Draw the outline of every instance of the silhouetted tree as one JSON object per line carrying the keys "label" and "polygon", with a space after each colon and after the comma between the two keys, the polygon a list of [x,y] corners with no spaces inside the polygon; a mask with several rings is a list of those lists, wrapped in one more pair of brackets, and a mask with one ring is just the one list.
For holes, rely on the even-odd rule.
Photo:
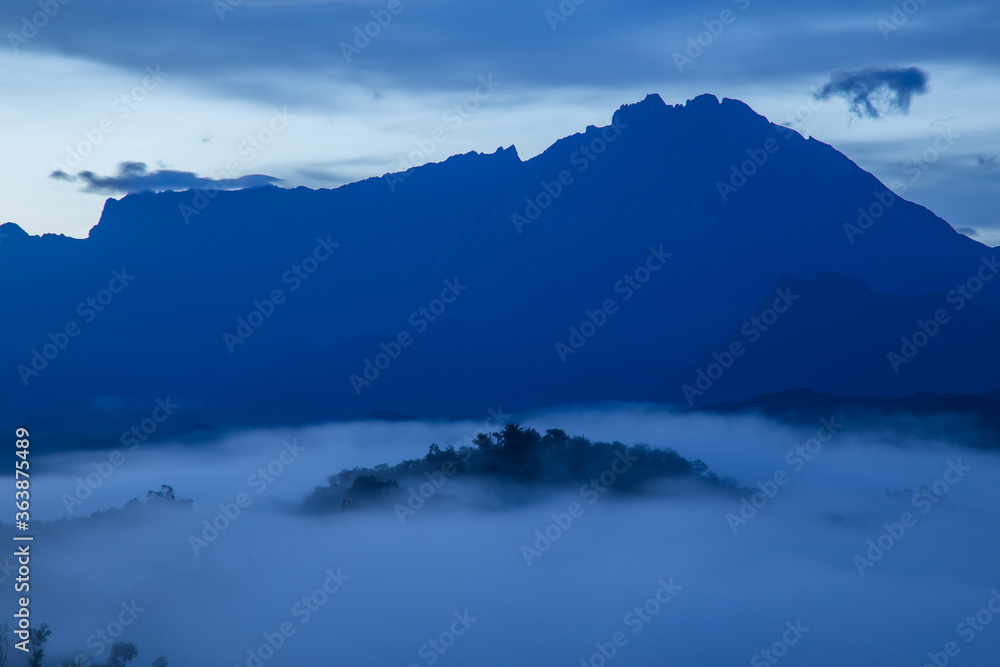
{"label": "silhouetted tree", "polygon": [[168,664],[167,660],[164,656],[160,656],[152,663],[152,667],[168,667]]}
{"label": "silhouetted tree", "polygon": [[493,439],[488,433],[478,433],[473,441],[473,443],[479,450],[483,452],[492,450],[495,446]]}
{"label": "silhouetted tree", "polygon": [[38,629],[29,629],[29,667],[41,667],[44,656],[43,646],[51,634],[51,631],[47,623],[43,623]]}
{"label": "silhouetted tree", "polygon": [[397,481],[393,479],[382,481],[371,475],[364,475],[356,478],[352,484],[349,490],[354,497],[366,497],[376,495],[390,489],[398,489],[399,485]]}
{"label": "silhouetted tree", "polygon": [[535,445],[540,444],[541,438],[537,431],[531,428],[526,429],[522,429],[519,424],[508,422],[500,432],[494,434],[497,438],[505,452],[510,453],[525,452],[531,449]]}
{"label": "silhouetted tree", "polygon": [[702,461],[689,461],[670,449],[653,448],[643,444],[628,446],[620,442],[592,442],[584,436],[569,436],[563,429],[547,429],[543,438],[534,428],[523,428],[515,423],[508,423],[496,433],[478,433],[473,440],[474,447],[464,446],[457,450],[452,445],[443,450],[436,444],[431,444],[425,457],[403,461],[391,467],[385,464],[370,468],[355,467],[330,476],[326,487],[316,487],[304,502],[304,509],[311,512],[325,512],[337,509],[349,510],[362,505],[393,502],[401,499],[400,486],[415,486],[445,474],[465,479],[495,479],[549,487],[570,486],[602,474],[623,457],[628,464],[624,470],[615,469],[614,494],[641,493],[650,481],[685,477],[697,479],[718,488],[736,489],[739,485],[730,478],[721,479],[710,471]]}
{"label": "silhouetted tree", "polygon": [[112,646],[107,667],[124,667],[130,663],[137,657],[138,653],[137,649],[133,644],[125,642],[117,642]]}
{"label": "silhouetted tree", "polygon": [[146,495],[146,502],[152,503],[161,502],[175,502],[176,499],[173,487],[166,485],[161,485],[161,489],[158,491],[149,491]]}
{"label": "silhouetted tree", "polygon": [[556,445],[560,445],[569,441],[569,437],[563,429],[546,429],[546,435],[542,438],[542,442],[547,445],[553,444]]}
{"label": "silhouetted tree", "polygon": [[10,636],[9,623],[5,621],[0,628],[1,635],[0,636],[0,667],[4,667],[8,664],[10,644]]}

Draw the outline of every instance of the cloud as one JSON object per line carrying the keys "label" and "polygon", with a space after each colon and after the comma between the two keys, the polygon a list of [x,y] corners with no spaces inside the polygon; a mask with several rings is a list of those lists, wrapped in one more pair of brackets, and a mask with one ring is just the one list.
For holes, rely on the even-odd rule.
{"label": "cloud", "polygon": [[[780,641],[787,622],[801,621],[810,631],[788,651],[789,664],[909,666],[954,638],[956,625],[985,606],[997,581],[1000,509],[994,501],[1000,466],[996,454],[959,447],[948,436],[893,442],[891,422],[866,424],[843,420],[846,429],[817,451],[811,448],[819,423],[796,428],[746,416],[674,415],[639,406],[613,410],[538,414],[529,424],[537,429],[558,427],[596,439],[668,447],[763,490],[740,498],[668,487],[663,497],[583,496],[576,488],[495,509],[435,502],[470,491],[459,478],[443,475],[427,501],[403,523],[392,508],[354,510],[316,518],[291,511],[304,494],[337,470],[425,455],[430,442],[459,445],[483,428],[482,422],[373,422],[234,432],[217,441],[144,445],[113,470],[73,516],[102,510],[169,483],[194,505],[141,507],[132,517],[110,514],[96,520],[42,521],[65,515],[64,501],[111,451],[64,452],[50,456],[34,497],[38,537],[48,545],[33,562],[53,585],[40,587],[32,601],[37,619],[54,628],[46,652],[54,665],[83,653],[91,663],[106,662],[106,647],[93,634],[117,623],[123,600],[144,610],[122,638],[137,645],[143,666],[162,653],[174,664],[320,665],[336,654],[339,664],[428,664],[426,642],[448,629],[456,610],[480,619],[443,656],[456,665],[601,664],[593,655],[618,631],[629,634],[617,657],[630,664],[766,664],[759,651]],[[995,626],[961,646],[963,664],[995,664]],[[339,568],[350,578],[340,591],[314,599],[308,615],[299,604]],[[669,578],[684,588],[662,610],[651,601],[640,625],[635,612]],[[304,450],[288,464],[277,458],[292,440]],[[281,465],[264,483],[254,470]],[[528,566],[523,546],[540,551]],[[295,633],[277,634],[286,621]],[[715,632],[727,641],[705,641]],[[566,516],[571,503],[583,511]],[[191,544],[208,535],[207,547]],[[237,508],[238,493],[250,500]]]}
{"label": "cloud", "polygon": [[892,112],[907,113],[914,94],[923,94],[927,91],[928,74],[916,67],[900,68],[885,68],[867,67],[859,70],[841,70],[833,73],[830,80],[814,96],[820,100],[826,100],[836,96],[843,96],[849,103],[851,112],[859,117],[880,118]]}
{"label": "cloud", "polygon": [[273,184],[283,181],[282,179],[262,174],[250,174],[231,179],[216,179],[199,176],[192,172],[163,169],[151,172],[145,163],[128,161],[118,164],[118,174],[111,176],[102,176],[89,170],[81,171],[74,175],[58,170],[52,172],[49,177],[70,182],[82,181],[86,184],[82,191],[100,194],[130,193],[146,191],[162,191],[196,189],[236,189]]}
{"label": "cloud", "polygon": [[328,184],[340,185],[348,183],[352,181],[350,177],[340,172],[307,167],[303,167],[296,170],[296,175],[301,178],[319,184]]}
{"label": "cloud", "polygon": [[976,156],[978,165],[988,169],[996,168],[1000,162],[1000,155],[991,155],[981,154]]}
{"label": "cloud", "polygon": [[[433,6],[406,0],[401,11],[372,38],[371,11],[386,7],[385,2],[367,4],[329,0],[299,3],[266,1],[234,3],[221,21],[212,2],[189,0],[154,3],[74,0],[19,50],[23,54],[53,53],[113,65],[142,77],[146,66],[159,64],[179,82],[202,84],[206,92],[282,105],[309,105],[327,110],[344,106],[347,85],[363,89],[450,92],[463,90],[480,75],[491,74],[515,87],[548,91],[557,86],[585,86],[614,89],[624,86],[711,78],[716,85],[754,80],[782,84],[797,75],[812,77],[843,62],[845,50],[865,64],[884,54],[877,21],[890,19],[891,6],[874,7],[860,0],[818,0],[814,3],[721,3],[732,8],[747,7],[683,74],[676,72],[670,57],[706,30],[704,21],[718,20],[719,9],[698,0],[664,3],[657,0],[628,0],[624,3],[586,3],[552,27],[546,12],[561,13],[559,0],[519,0],[471,5],[460,0],[443,0]],[[1000,60],[994,45],[1000,6],[991,0],[963,0],[960,12],[953,5],[928,3],[920,9],[920,24],[912,21],[892,40],[894,58],[955,61],[960,58],[995,66]],[[38,10],[37,0],[11,0],[0,7],[0,20],[15,30]],[[360,48],[348,62],[343,46]],[[768,49],[751,48],[764,39]],[[331,84],[316,86],[317,77]]]}
{"label": "cloud", "polygon": [[60,170],[56,170],[51,172],[50,177],[57,180],[61,180],[69,182],[77,181],[76,177],[64,171]]}

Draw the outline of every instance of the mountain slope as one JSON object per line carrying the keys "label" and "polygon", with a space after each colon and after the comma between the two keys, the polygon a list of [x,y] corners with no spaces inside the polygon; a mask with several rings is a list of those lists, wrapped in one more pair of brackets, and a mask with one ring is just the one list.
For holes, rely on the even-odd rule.
{"label": "mountain slope", "polygon": [[774,394],[804,387],[830,395],[870,397],[907,396],[924,392],[949,393],[983,393],[995,389],[1000,372],[1000,352],[996,345],[996,332],[1000,330],[1000,314],[979,307],[956,292],[902,296],[874,293],[859,279],[825,273],[808,280],[784,276],[764,301],[744,317],[711,351],[679,373],[664,391],[664,400],[692,405],[742,401],[761,394]]}
{"label": "mountain slope", "polygon": [[[540,155],[523,162],[512,147],[489,155],[473,153],[331,190],[261,188],[232,192],[143,193],[109,201],[88,240],[27,236],[12,224],[0,249],[0,293],[7,323],[0,336],[1,389],[5,398],[0,424],[39,415],[135,415],[157,397],[172,395],[210,422],[290,422],[357,417],[382,408],[424,417],[483,413],[492,405],[516,410],[572,401],[661,399],[665,381],[710,350],[787,275],[807,280],[827,271],[857,278],[879,293],[910,297],[930,292],[946,293],[973,275],[992,250],[961,235],[926,209],[885,193],[885,185],[825,144],[772,124],[739,101],[703,96],[673,107],[653,95],[616,111],[612,124],[561,139]],[[413,339],[370,386],[357,387],[351,379],[402,333]],[[560,355],[559,349],[610,299],[614,310],[577,351]],[[984,389],[980,369],[957,367],[947,379],[950,392]],[[844,231],[880,198],[892,204],[858,237]],[[858,368],[838,383],[845,392],[897,391],[869,386],[870,377]],[[1000,289],[990,282],[976,297],[975,307],[1000,313]],[[462,286],[452,303],[439,302],[447,280]],[[116,294],[113,270],[134,277]],[[78,335],[62,340],[69,323],[79,326]],[[88,298],[109,301],[98,310],[85,304]],[[33,358],[44,370],[26,374]],[[939,377],[919,386],[936,390]],[[436,308],[431,321],[419,309]],[[280,289],[281,303],[266,303]]]}

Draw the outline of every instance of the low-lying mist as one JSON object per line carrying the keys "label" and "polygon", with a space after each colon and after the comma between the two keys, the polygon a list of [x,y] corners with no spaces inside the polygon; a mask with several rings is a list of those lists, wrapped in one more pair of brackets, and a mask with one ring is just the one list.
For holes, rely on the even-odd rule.
{"label": "low-lying mist", "polygon": [[[539,487],[524,481],[498,486],[448,473],[400,484],[399,502],[349,506],[321,514],[304,511],[306,497],[339,471],[425,457],[430,445],[470,447],[477,433],[499,431],[498,419],[461,422],[368,422],[234,433],[213,442],[149,444],[130,450],[34,455],[33,504],[36,524],[32,576],[33,620],[51,625],[44,664],[105,664],[113,641],[131,641],[140,651],[134,665],[150,665],[161,653],[175,666],[422,665],[848,665],[986,665],[1000,653],[1000,564],[1000,467],[997,455],[954,442],[897,439],[889,426],[825,415],[809,427],[793,427],[755,417],[674,414],[641,405],[518,415],[521,426],[585,436],[590,440],[673,450],[741,488],[668,478],[644,485],[641,492],[616,493],[633,468],[580,484]],[[4,584],[5,606],[12,606],[9,580]],[[9,579],[11,559],[0,572]]]}

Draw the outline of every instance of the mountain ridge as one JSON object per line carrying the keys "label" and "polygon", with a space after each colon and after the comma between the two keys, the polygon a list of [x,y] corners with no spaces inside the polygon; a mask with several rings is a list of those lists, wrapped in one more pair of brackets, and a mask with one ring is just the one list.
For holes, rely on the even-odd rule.
{"label": "mountain ridge", "polygon": [[[905,300],[928,292],[946,293],[969,278],[992,249],[963,236],[928,210],[900,198],[834,148],[770,122],[738,100],[705,95],[676,106],[653,95],[615,111],[613,124],[564,137],[527,161],[512,146],[487,154],[474,152],[406,170],[390,188],[390,174],[326,190],[266,186],[237,191],[140,193],[109,200],[87,239],[11,234],[0,246],[0,292],[9,319],[25,325],[0,332],[0,387],[11,400],[0,410],[2,421],[91,410],[112,404],[139,404],[167,394],[207,408],[202,421],[214,425],[257,419],[271,423],[354,418],[382,409],[422,417],[483,413],[491,404],[519,410],[563,403],[612,400],[662,400],[664,383],[710,351],[788,275],[806,282],[824,273],[853,277],[875,292]],[[402,332],[415,340],[369,387],[355,393],[350,378]],[[554,350],[610,299],[615,307],[595,334],[567,358]],[[105,290],[113,273],[124,270],[136,278],[88,322],[77,306]],[[468,287],[418,334],[410,315],[433,303],[448,280]],[[229,336],[277,289],[285,299],[239,344],[226,344]],[[51,360],[33,356],[72,321],[83,331]],[[880,217],[852,240],[844,228],[890,195]],[[975,312],[1000,312],[1000,290],[991,282],[976,295]],[[671,258],[629,291],[654,248]],[[984,389],[975,368],[959,368],[954,378],[970,392]],[[822,354],[795,346],[801,364],[822,366]],[[871,380],[860,368],[846,382],[859,394]],[[315,270],[300,279],[291,274],[315,253]],[[33,359],[45,367],[23,381]],[[742,390],[747,396],[764,392],[751,381]],[[288,386],[295,400],[267,389]],[[929,365],[938,352],[913,360]],[[500,362],[504,375],[489,373]]]}

